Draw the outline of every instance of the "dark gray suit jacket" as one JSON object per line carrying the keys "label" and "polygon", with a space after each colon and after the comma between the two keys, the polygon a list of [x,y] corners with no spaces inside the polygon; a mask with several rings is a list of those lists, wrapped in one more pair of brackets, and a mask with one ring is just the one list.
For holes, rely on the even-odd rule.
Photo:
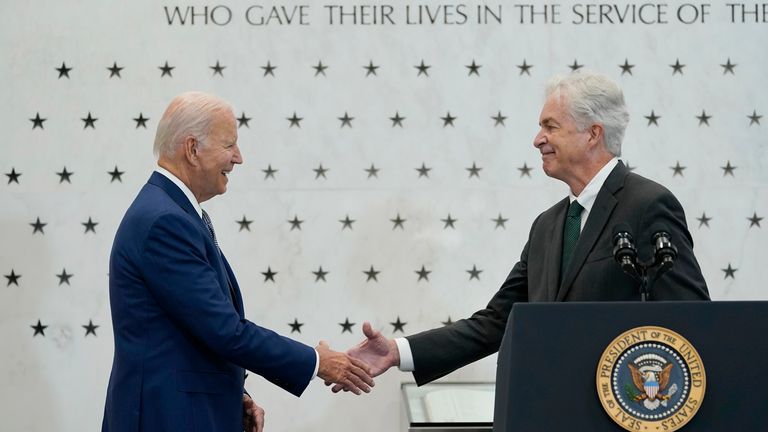
{"label": "dark gray suit jacket", "polygon": [[681,204],[665,187],[631,172],[620,161],[607,178],[597,196],[578,241],[570,265],[561,280],[560,273],[563,227],[569,201],[567,197],[538,216],[534,222],[519,261],[487,306],[470,317],[447,326],[407,337],[413,353],[415,368],[414,377],[419,385],[435,380],[465,365],[498,351],[512,306],[516,302],[589,301],[640,301],[637,282],[623,272],[613,258],[613,227],[620,223],[627,223],[635,235],[640,260],[648,260],[651,253],[650,240],[654,223],[661,222],[669,229],[672,241],[678,247],[678,257],[672,269],[657,281],[651,294],[651,300],[709,300],[708,289],[692,250],[693,245]]}

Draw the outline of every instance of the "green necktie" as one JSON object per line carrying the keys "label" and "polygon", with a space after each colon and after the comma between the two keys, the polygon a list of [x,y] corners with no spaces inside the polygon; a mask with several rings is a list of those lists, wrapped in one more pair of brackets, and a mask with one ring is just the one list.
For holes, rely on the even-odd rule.
{"label": "green necktie", "polygon": [[562,281],[571,259],[580,234],[581,226],[581,214],[584,209],[578,202],[574,200],[569,207],[564,226],[563,235],[563,244],[560,279]]}

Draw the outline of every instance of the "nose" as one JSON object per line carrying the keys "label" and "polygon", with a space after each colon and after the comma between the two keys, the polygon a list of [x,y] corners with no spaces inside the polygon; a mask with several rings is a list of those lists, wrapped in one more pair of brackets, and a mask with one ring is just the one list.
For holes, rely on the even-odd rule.
{"label": "nose", "polygon": [[544,129],[540,130],[538,134],[535,136],[533,144],[537,149],[539,148],[547,142],[546,136],[543,130]]}
{"label": "nose", "polygon": [[238,145],[236,143],[235,147],[235,151],[233,155],[232,162],[235,164],[241,164],[243,163],[243,159]]}

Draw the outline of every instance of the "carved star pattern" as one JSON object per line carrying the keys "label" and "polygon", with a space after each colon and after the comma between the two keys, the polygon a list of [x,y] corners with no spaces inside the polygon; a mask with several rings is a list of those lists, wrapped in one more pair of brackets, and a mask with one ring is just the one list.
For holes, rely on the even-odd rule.
{"label": "carved star pattern", "polygon": [[342,230],[349,228],[351,230],[353,230],[352,224],[356,221],[354,219],[350,219],[349,215],[347,214],[344,219],[338,221],[343,224],[342,225]]}
{"label": "carved star pattern", "polygon": [[110,71],[110,75],[109,78],[112,78],[116,76],[117,78],[121,78],[121,72],[124,67],[120,67],[115,63],[117,62],[113,62],[113,65],[110,67],[106,67],[108,68],[106,69]]}
{"label": "carved star pattern", "polygon": [[161,70],[161,78],[167,76],[172,77],[172,70],[176,67],[172,66],[169,66],[168,61],[165,61],[165,65],[157,67]]}
{"label": "carved star pattern", "polygon": [[138,129],[140,127],[144,127],[142,128],[146,129],[146,123],[149,119],[150,118],[145,118],[141,112],[137,118],[133,118],[133,119],[136,123],[136,127],[134,128]]}
{"label": "carved star pattern", "polygon": [[404,229],[404,225],[403,225],[406,220],[407,219],[402,219],[399,213],[397,213],[396,218],[390,220],[393,224],[393,230],[399,227],[402,231]]}
{"label": "carved star pattern", "polygon": [[69,172],[65,166],[62,171],[56,173],[60,178],[60,184],[66,181],[69,183],[71,183],[70,177],[75,173],[73,172]]}
{"label": "carved star pattern", "polygon": [[584,66],[583,64],[579,64],[577,60],[575,58],[573,64],[569,65],[568,67],[570,68],[572,72],[574,72]]}
{"label": "carved star pattern", "polygon": [[399,112],[397,110],[394,116],[389,118],[392,122],[392,127],[398,126],[402,128],[403,127],[402,123],[405,118],[405,117],[400,116]]}
{"label": "carved star pattern", "polygon": [[94,234],[96,233],[95,228],[97,224],[98,226],[98,222],[93,221],[91,217],[90,218],[89,216],[88,221],[81,223],[85,228],[84,233],[86,234],[89,232],[93,232]]}
{"label": "carved star pattern", "polygon": [[95,122],[99,119],[94,117],[93,117],[90,111],[89,111],[86,118],[81,118],[81,119],[84,123],[84,129],[90,128],[95,129]]}
{"label": "carved star pattern", "polygon": [[418,274],[418,278],[417,282],[423,280],[427,280],[425,281],[429,282],[429,274],[432,272],[428,270],[427,271],[424,265],[422,265],[421,269],[414,272]]}
{"label": "carved star pattern", "polygon": [[525,59],[524,60],[522,65],[517,65],[516,67],[520,69],[519,75],[527,74],[529,76],[531,75],[530,70],[533,66],[534,65],[528,65]]}
{"label": "carved star pattern", "polygon": [[731,59],[729,58],[728,58],[726,63],[724,64],[720,64],[721,67],[723,67],[723,75],[729,73],[735,76],[734,69],[737,65],[738,64],[731,63]]}
{"label": "carved star pattern", "polygon": [[394,326],[393,333],[395,333],[399,331],[404,334],[404,327],[407,323],[401,321],[399,316],[398,316],[395,322],[391,322],[390,325]]}
{"label": "carved star pattern", "polygon": [[676,60],[675,64],[669,65],[673,70],[672,75],[674,75],[678,73],[683,76],[683,69],[685,65],[680,63],[679,59],[676,59]]}
{"label": "carved star pattern", "polygon": [[710,227],[709,223],[712,219],[712,218],[707,216],[705,212],[703,212],[701,216],[696,219],[700,222],[699,229],[703,226]]}
{"label": "carved star pattern", "polygon": [[15,273],[14,269],[12,269],[9,275],[4,275],[4,276],[7,280],[7,285],[5,286],[9,286],[12,284],[18,286],[19,286],[18,280],[21,278],[21,275]]}
{"label": "carved star pattern", "polygon": [[240,225],[239,226],[239,232],[246,230],[250,232],[250,224],[254,221],[252,220],[248,220],[244,214],[242,218],[242,219],[238,221],[235,222]]}
{"label": "carved star pattern", "polygon": [[723,171],[723,176],[729,175],[735,178],[734,171],[737,167],[731,165],[729,160],[728,160],[725,166],[720,166]]}
{"label": "carved star pattern", "polygon": [[533,168],[527,166],[527,163],[524,163],[523,167],[517,168],[520,172],[520,177],[526,176],[530,178],[531,176],[530,172],[531,172]]}
{"label": "carved star pattern", "polygon": [[421,76],[422,74],[428,77],[429,76],[428,69],[432,66],[428,65],[425,65],[424,61],[422,58],[420,65],[417,65],[413,67],[418,69],[418,71],[417,76]]}
{"label": "carved star pattern", "polygon": [[265,77],[268,75],[275,76],[274,71],[277,67],[272,65],[271,64],[269,60],[266,66],[262,66],[260,67],[264,70],[263,77]]}
{"label": "carved star pattern", "polygon": [[440,117],[443,121],[443,127],[451,126],[454,127],[454,121],[458,118],[456,117],[451,115],[449,110],[446,115],[447,116],[441,117]]}
{"label": "carved star pattern", "polygon": [[33,124],[32,128],[33,130],[37,128],[44,129],[43,123],[48,119],[44,118],[41,118],[39,112],[37,112],[35,117],[30,119],[29,120],[34,123]]}
{"label": "carved star pattern", "polygon": [[424,162],[423,162],[420,168],[415,168],[419,174],[418,173],[418,178],[424,177],[429,178],[429,171],[433,168],[427,167],[426,166]]}
{"label": "carved star pattern", "polygon": [[371,265],[369,270],[363,272],[367,277],[366,282],[373,280],[373,281],[378,282],[378,278],[377,277],[380,272],[381,271],[376,271],[372,265]]}
{"label": "carved star pattern", "polygon": [[297,318],[295,318],[293,323],[291,323],[287,324],[291,327],[291,333],[301,333],[301,327],[305,324],[303,323],[298,322]]}
{"label": "carved star pattern", "polygon": [[315,275],[315,282],[317,282],[321,280],[326,283],[326,275],[330,272],[322,270],[324,269],[320,265],[318,269],[319,270],[311,272]]}
{"label": "carved star pattern", "polygon": [[111,176],[110,184],[116,180],[122,183],[122,175],[126,172],[124,171],[120,171],[116,165],[115,166],[113,170],[114,171],[110,171],[106,172]]}
{"label": "carved star pattern", "polygon": [[658,126],[658,120],[662,117],[655,114],[654,110],[652,110],[651,114],[647,116],[643,116],[648,120],[648,122],[647,126],[650,126],[652,124]]}
{"label": "carved star pattern", "polygon": [[352,128],[352,124],[351,123],[353,119],[354,121],[354,117],[349,116],[346,110],[343,117],[338,117],[338,120],[342,122],[340,127],[342,128],[346,126],[350,128]]}
{"label": "carved star pattern", "polygon": [[216,64],[208,67],[213,70],[212,75],[213,76],[219,75],[219,76],[223,77],[223,71],[226,67],[227,66],[222,66],[218,60],[217,60]]}
{"label": "carved star pattern", "polygon": [[291,231],[295,229],[301,230],[301,224],[305,221],[303,220],[299,220],[297,215],[294,215],[294,219],[286,221],[291,224],[290,232]]}
{"label": "carved star pattern", "polygon": [[469,178],[475,177],[479,178],[479,174],[482,169],[481,167],[477,167],[475,162],[473,162],[472,166],[464,169],[468,171],[469,171]]}
{"label": "carved star pattern", "polygon": [[496,116],[491,116],[491,120],[492,119],[495,121],[494,126],[495,127],[500,125],[505,128],[505,121],[507,117],[502,115],[502,114],[499,110]]}
{"label": "carved star pattern", "polygon": [[240,117],[237,118],[238,124],[238,128],[244,126],[248,128],[249,128],[249,123],[252,118],[251,117],[247,117],[245,112],[242,112]]}
{"label": "carved star pattern", "polygon": [[320,163],[318,167],[319,168],[314,168],[313,170],[315,173],[315,179],[317,179],[320,177],[324,177],[322,178],[327,179],[326,173],[330,170],[329,169],[323,167],[322,163]]}
{"label": "carved star pattern", "polygon": [[747,218],[750,222],[750,228],[754,226],[756,226],[759,228],[761,228],[760,222],[765,218],[757,216],[756,212],[754,212],[752,217],[748,218]]}
{"label": "carved star pattern", "polygon": [[329,66],[325,65],[323,65],[322,61],[318,61],[318,65],[312,66],[315,70],[315,72],[314,76],[316,77],[320,74],[321,74],[326,77],[326,73],[325,70],[329,68]]}
{"label": "carved star pattern", "polygon": [[498,216],[498,217],[490,220],[495,223],[495,225],[494,229],[496,229],[500,227],[505,230],[505,224],[509,219],[503,217],[500,212]]}
{"label": "carved star pattern", "polygon": [[339,323],[339,324],[342,328],[341,334],[342,332],[342,334],[346,332],[352,333],[352,328],[355,324],[356,323],[351,323],[347,316],[344,323]]}
{"label": "carved star pattern", "polygon": [[484,270],[481,270],[477,269],[476,265],[473,265],[473,268],[465,271],[470,274],[469,280],[475,279],[480,280],[480,274]]}
{"label": "carved star pattern", "polygon": [[45,234],[44,231],[44,227],[48,224],[41,222],[41,221],[39,217],[38,216],[36,220],[34,223],[30,223],[30,224],[33,228],[33,234],[40,232],[41,234]]}
{"label": "carved star pattern", "polygon": [[682,166],[680,165],[679,161],[677,161],[675,166],[669,168],[673,170],[673,177],[676,176],[684,176],[683,171],[688,167]]}
{"label": "carved star pattern", "polygon": [[469,65],[464,66],[469,69],[468,76],[474,75],[479,76],[479,70],[482,66],[481,65],[477,65],[474,59],[473,59],[471,64]]}
{"label": "carved star pattern", "polygon": [[49,326],[45,325],[42,325],[40,320],[38,318],[37,324],[30,326],[30,327],[34,329],[34,332],[33,337],[37,336],[39,334],[45,337],[45,335],[44,330]]}
{"label": "carved star pattern", "polygon": [[58,78],[60,79],[63,77],[70,78],[69,73],[73,68],[65,66],[67,65],[63,61],[61,67],[57,68],[55,68],[59,73]]}
{"label": "carved star pattern", "polygon": [[9,173],[4,174],[8,177],[8,184],[14,183],[19,184],[19,177],[23,174],[19,172],[16,172],[14,167],[12,167],[12,171]]}
{"label": "carved star pattern", "polygon": [[447,320],[442,322],[443,326],[447,326],[453,324],[453,322],[450,316],[448,316]]}
{"label": "carved star pattern", "polygon": [[267,281],[275,282],[275,276],[279,273],[277,272],[272,271],[270,266],[268,266],[268,268],[266,272],[261,272],[262,275],[264,275],[264,282],[269,282]]}
{"label": "carved star pattern", "polygon": [[378,173],[381,169],[376,168],[374,164],[372,162],[369,168],[364,169],[368,174],[368,178],[374,177],[378,178]]}
{"label": "carved star pattern", "polygon": [[278,171],[277,169],[273,169],[269,163],[267,169],[262,169],[262,170],[265,174],[264,178],[265,180],[269,178],[275,179],[275,175]]}
{"label": "carved star pattern", "polygon": [[755,110],[754,109],[752,115],[747,116],[750,120],[750,126],[752,126],[754,124],[760,125],[760,120],[762,117],[762,115],[758,115]]}
{"label": "carved star pattern", "polygon": [[455,229],[454,223],[457,222],[457,219],[453,219],[449,213],[445,219],[441,219],[441,220],[444,224],[444,229],[450,228]]}
{"label": "carved star pattern", "polygon": [[368,65],[367,66],[363,66],[364,69],[366,69],[366,75],[364,76],[368,77],[370,75],[378,76],[377,75],[377,69],[381,66],[377,66],[373,64],[372,60],[370,60]]}
{"label": "carved star pattern", "polygon": [[699,120],[699,127],[703,124],[707,126],[710,126],[709,121],[712,117],[711,115],[707,115],[705,111],[706,110],[702,110],[702,113],[698,116],[695,117]]}
{"label": "carved star pattern", "polygon": [[287,118],[286,119],[290,122],[290,126],[288,127],[293,127],[295,126],[300,128],[301,127],[300,123],[303,119],[303,117],[298,117],[295,111],[294,111],[292,116]]}
{"label": "carved star pattern", "polygon": [[628,73],[629,75],[633,75],[632,70],[635,66],[630,64],[626,58],[624,64],[618,66],[622,69],[621,75]]}
{"label": "carved star pattern", "polygon": [[86,330],[85,335],[86,338],[89,334],[91,334],[95,337],[97,337],[96,333],[96,329],[101,326],[97,325],[94,325],[91,319],[87,325],[82,325],[82,327]]}
{"label": "carved star pattern", "polygon": [[74,275],[70,273],[69,275],[64,267],[61,273],[56,275],[56,276],[59,280],[58,286],[59,285],[60,286],[65,283],[68,285],[71,285],[69,281]]}

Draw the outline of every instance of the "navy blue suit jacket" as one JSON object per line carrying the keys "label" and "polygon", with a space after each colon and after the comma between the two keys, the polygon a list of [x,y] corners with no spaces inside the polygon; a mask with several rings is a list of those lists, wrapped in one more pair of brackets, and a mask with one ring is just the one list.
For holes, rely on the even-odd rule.
{"label": "navy blue suit jacket", "polygon": [[312,377],[316,362],[316,352],[310,347],[279,335],[245,319],[239,287],[231,268],[210,237],[204,223],[182,191],[164,175],[154,173],[127,211],[116,234],[110,258],[109,288],[115,345],[115,354],[107,393],[102,432],[145,431],[242,431],[242,401],[244,389],[244,369],[248,369],[297,396],[303,392]]}

